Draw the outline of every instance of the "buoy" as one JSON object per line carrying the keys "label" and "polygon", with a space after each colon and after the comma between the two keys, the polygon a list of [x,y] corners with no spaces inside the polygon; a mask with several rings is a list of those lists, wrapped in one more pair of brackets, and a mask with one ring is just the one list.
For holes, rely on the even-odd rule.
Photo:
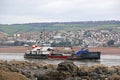
{"label": "buoy", "polygon": [[32,48],[35,48],[37,46],[33,45],[32,44]]}

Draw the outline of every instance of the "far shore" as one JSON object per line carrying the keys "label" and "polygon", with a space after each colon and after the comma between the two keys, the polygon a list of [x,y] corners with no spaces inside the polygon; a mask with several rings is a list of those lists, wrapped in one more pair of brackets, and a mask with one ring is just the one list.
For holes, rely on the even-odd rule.
{"label": "far shore", "polygon": [[[26,51],[31,49],[31,47],[17,46],[7,46],[3,47],[0,47],[0,53],[25,53]],[[120,48],[114,47],[102,47],[98,48],[89,48],[89,51],[99,51],[102,53],[100,54],[109,55],[120,55]],[[71,52],[70,48],[62,47],[55,47],[56,50],[63,52]],[[75,52],[81,49],[80,47],[73,47],[73,49]]]}

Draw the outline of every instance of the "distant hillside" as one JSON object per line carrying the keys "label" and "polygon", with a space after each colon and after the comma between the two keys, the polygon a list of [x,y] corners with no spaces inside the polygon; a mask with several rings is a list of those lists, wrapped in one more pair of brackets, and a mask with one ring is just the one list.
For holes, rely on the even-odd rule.
{"label": "distant hillside", "polygon": [[0,32],[4,32],[10,35],[14,34],[15,33],[30,32],[35,32],[43,30],[43,29],[48,30],[75,30],[83,28],[109,28],[116,27],[120,27],[120,21],[84,21],[82,22],[60,22],[46,23],[33,23],[19,24],[6,25],[0,24]]}
{"label": "distant hillside", "polygon": [[6,33],[0,32],[0,39],[2,39],[6,37],[8,35]]}

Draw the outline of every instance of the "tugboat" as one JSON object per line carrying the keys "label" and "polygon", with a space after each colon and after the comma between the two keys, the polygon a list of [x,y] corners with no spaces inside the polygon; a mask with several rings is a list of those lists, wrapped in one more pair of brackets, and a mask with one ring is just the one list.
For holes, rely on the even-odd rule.
{"label": "tugboat", "polygon": [[24,55],[24,58],[28,58],[39,59],[47,59],[48,57],[48,56],[53,49],[53,48],[46,45],[41,45],[43,46],[38,46],[32,47],[32,50],[28,50]]}
{"label": "tugboat", "polygon": [[47,59],[49,54],[50,54],[50,52],[54,50],[52,46],[51,48],[51,44],[47,42],[45,42],[43,34],[45,35],[45,33],[41,32],[40,37],[37,41],[36,39],[36,44],[32,46],[32,49],[30,50],[26,50],[28,51],[24,54],[24,58],[28,58],[39,59]]}

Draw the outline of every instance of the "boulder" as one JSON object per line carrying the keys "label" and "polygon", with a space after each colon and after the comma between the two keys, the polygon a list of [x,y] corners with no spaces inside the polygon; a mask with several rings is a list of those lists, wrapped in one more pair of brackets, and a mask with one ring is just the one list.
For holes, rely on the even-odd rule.
{"label": "boulder", "polygon": [[75,77],[77,74],[79,68],[72,62],[62,62],[58,64],[57,70],[52,70],[54,71],[51,70],[50,72],[50,70],[47,72],[43,74],[36,75],[37,79],[38,80],[64,80],[71,77]]}
{"label": "boulder", "polygon": [[37,79],[38,80],[64,80],[72,76],[71,75],[69,72],[61,72],[61,73],[58,71],[51,71],[49,72],[44,73],[46,74],[42,74],[36,75]]}
{"label": "boulder", "polygon": [[66,61],[64,62],[62,62],[58,64],[57,70],[60,71],[66,71],[72,73],[74,73],[75,72],[76,74],[79,68],[72,62]]}

